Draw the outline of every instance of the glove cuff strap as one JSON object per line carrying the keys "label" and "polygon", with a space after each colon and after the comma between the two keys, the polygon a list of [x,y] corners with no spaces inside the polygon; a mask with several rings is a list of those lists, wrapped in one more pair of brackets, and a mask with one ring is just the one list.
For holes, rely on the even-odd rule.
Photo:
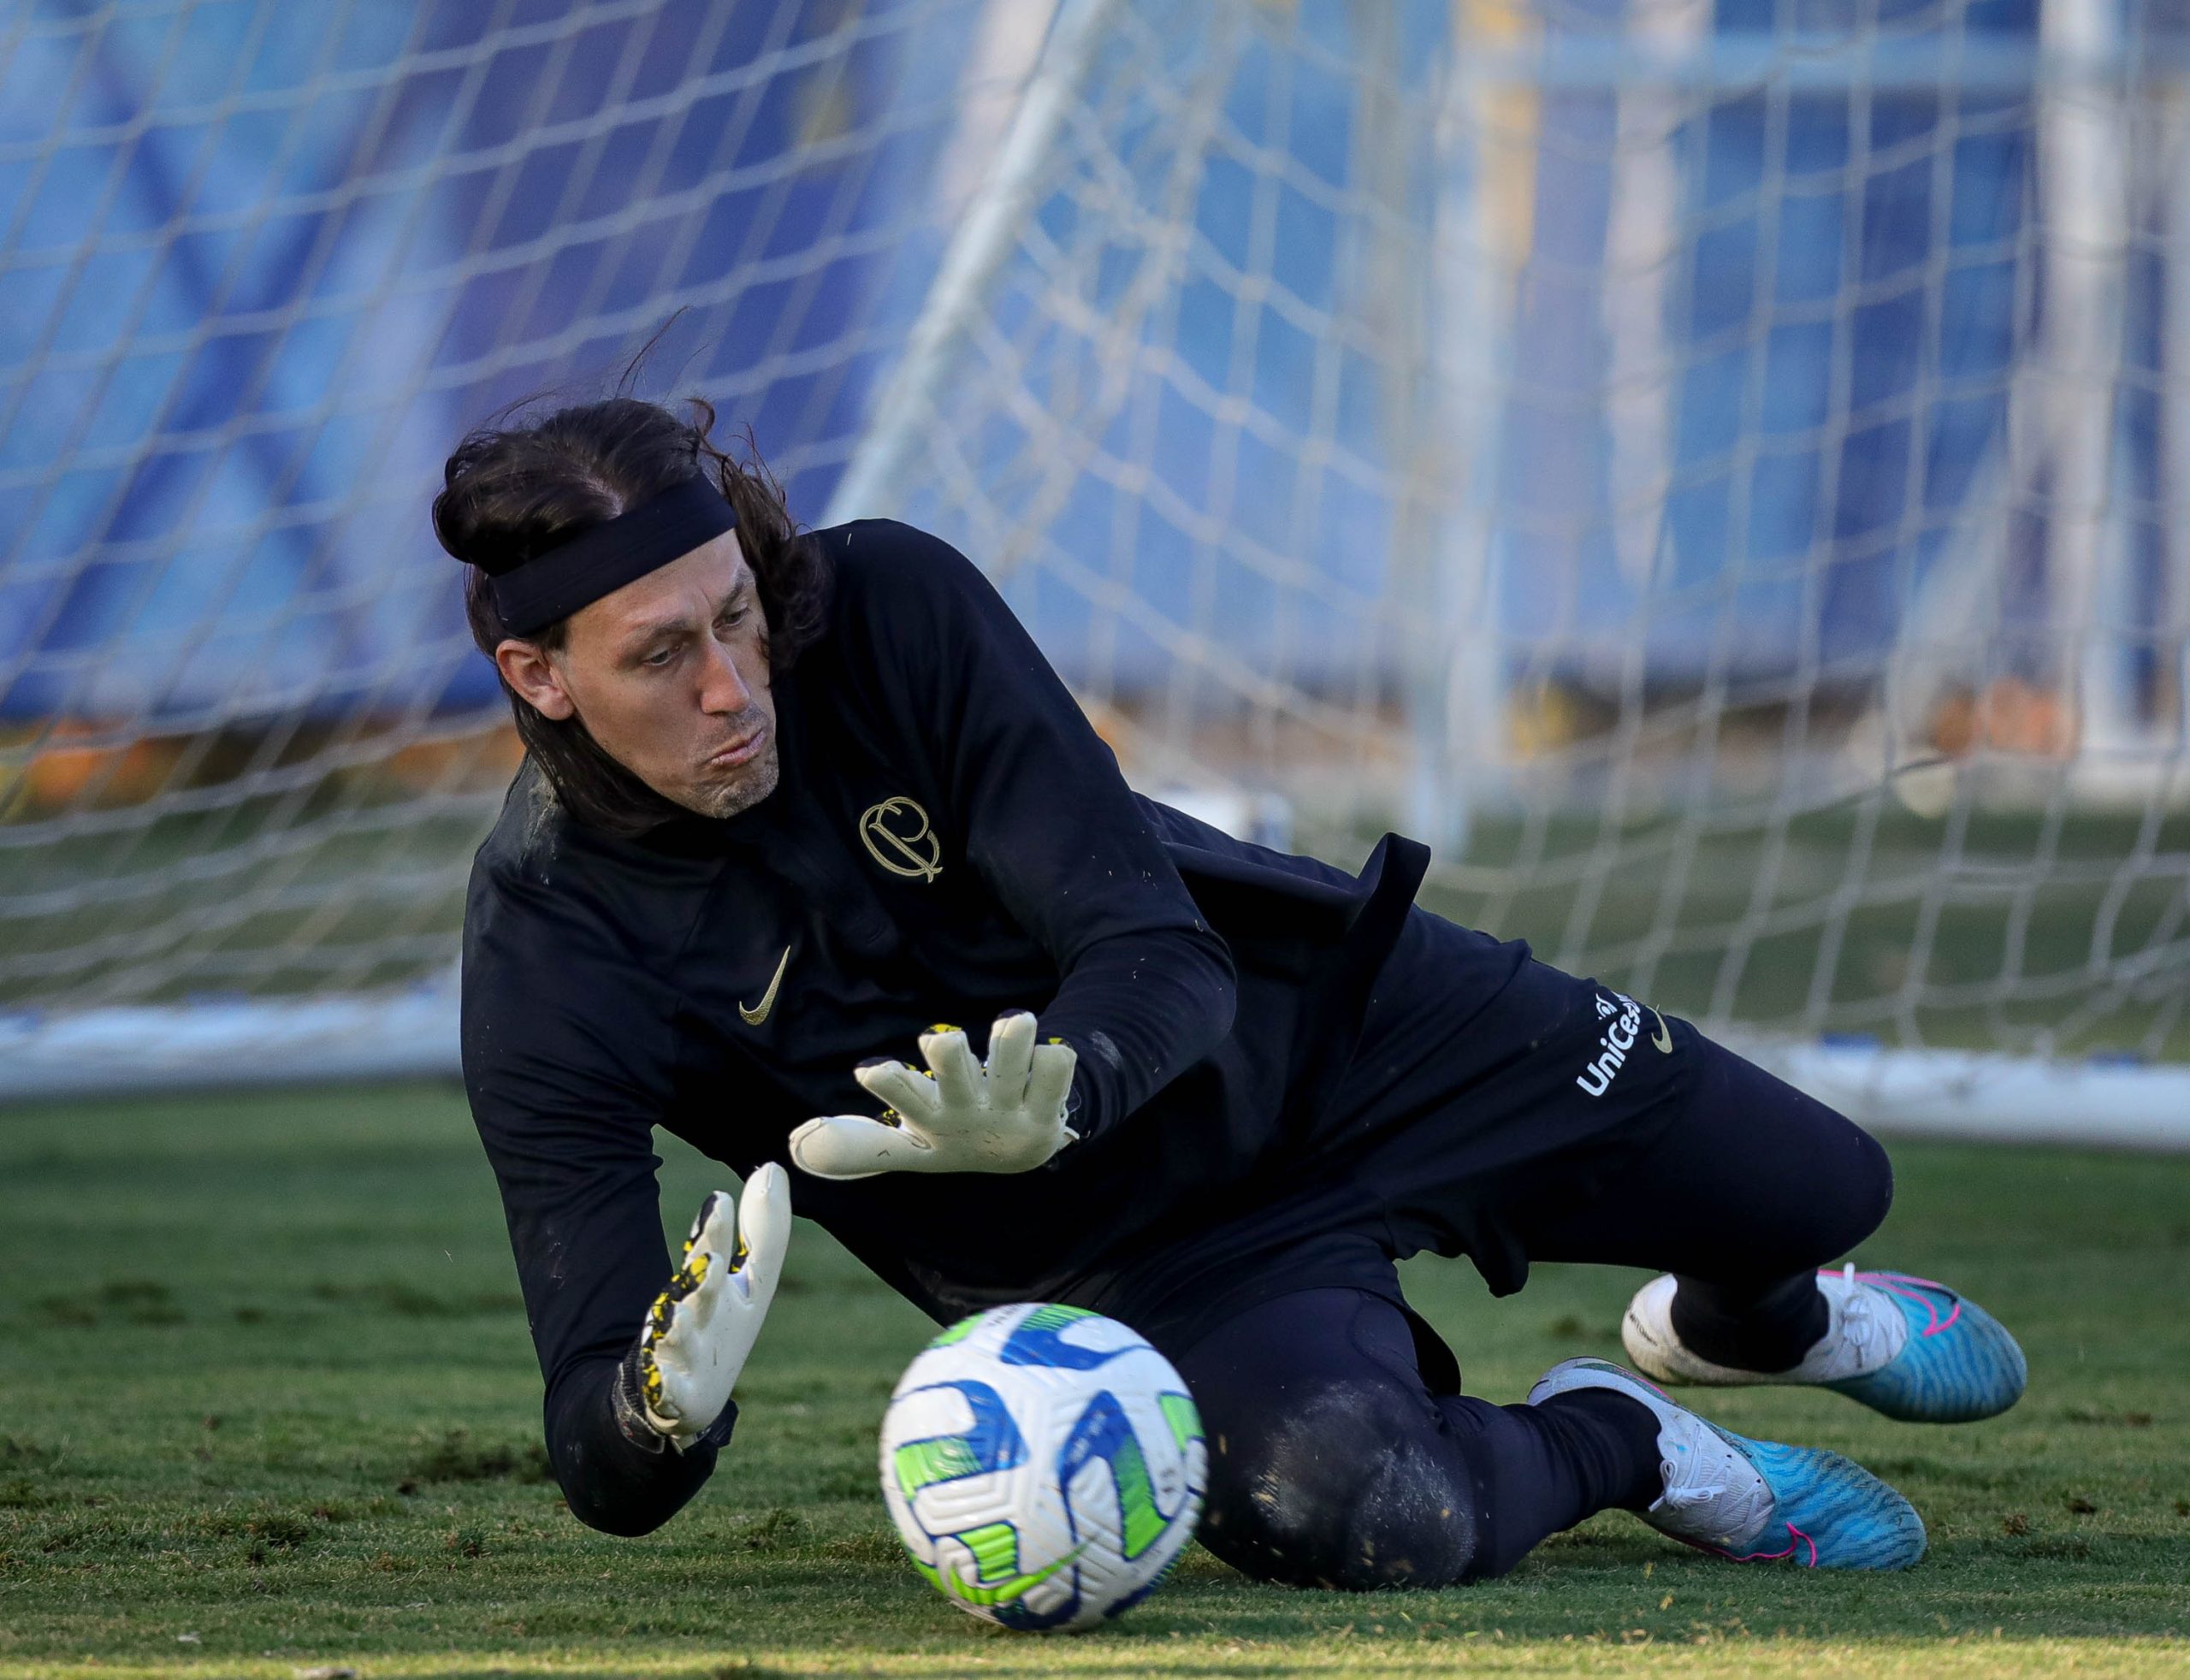
{"label": "glove cuff strap", "polygon": [[635,1349],[620,1363],[612,1389],[612,1411],[619,1432],[636,1446],[652,1455],[662,1452],[671,1438],[667,1431],[660,1427],[645,1407],[640,1389],[638,1352]]}
{"label": "glove cuff strap", "polygon": [[683,1435],[645,1405],[639,1375],[639,1352],[636,1347],[620,1364],[612,1389],[612,1412],[620,1434],[646,1453],[657,1454],[672,1446],[680,1453],[698,1446],[719,1447],[729,1442],[737,1411],[734,1402],[726,1402],[721,1412],[707,1428],[692,1435]]}

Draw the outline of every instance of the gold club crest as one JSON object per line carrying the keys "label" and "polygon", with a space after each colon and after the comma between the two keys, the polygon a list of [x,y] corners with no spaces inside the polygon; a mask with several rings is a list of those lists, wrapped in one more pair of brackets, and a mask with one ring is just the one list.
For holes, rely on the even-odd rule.
{"label": "gold club crest", "polygon": [[897,875],[932,882],[940,873],[940,843],[921,805],[906,796],[892,796],[868,807],[860,818],[859,831],[864,845],[878,863]]}

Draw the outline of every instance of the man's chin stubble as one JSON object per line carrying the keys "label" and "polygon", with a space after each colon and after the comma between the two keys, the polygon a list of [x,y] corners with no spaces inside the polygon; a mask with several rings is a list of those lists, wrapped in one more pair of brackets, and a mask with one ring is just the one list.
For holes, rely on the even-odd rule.
{"label": "man's chin stubble", "polygon": [[746,773],[721,786],[701,790],[700,809],[703,814],[719,819],[732,817],[761,802],[775,791],[779,778],[779,763],[772,741],[762,758],[745,768]]}

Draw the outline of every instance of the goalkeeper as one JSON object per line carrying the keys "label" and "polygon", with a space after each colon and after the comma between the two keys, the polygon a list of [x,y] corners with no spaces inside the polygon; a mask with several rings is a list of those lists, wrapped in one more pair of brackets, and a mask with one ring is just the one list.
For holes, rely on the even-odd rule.
{"label": "goalkeeper", "polygon": [[[1630,1357],[1659,1382],[1818,1384],[1897,1417],[1948,1423],[1992,1415],[2021,1392],[2022,1356],[2000,1326],[1946,1286],[1897,1275],[1824,1269],[1879,1226],[1891,1195],[1884,1152],[1849,1121],[1643,1003],[1412,906],[1426,852],[1387,836],[1359,875],[1251,846],[1133,792],[1063,686],[980,571],[943,541],[884,520],[799,535],[772,484],[709,442],[713,418],[620,397],[469,436],[448,459],[434,524],[467,574],[471,626],[507,687],[529,757],[476,861],[465,913],[462,1031],[467,1090],[502,1196],[546,1388],[546,1440],[571,1509],[595,1528],[636,1535],[664,1523],[708,1477],[736,1421],[730,1391],[769,1307],[795,1206],[939,1322],[1010,1300],[1074,1302],[1131,1323],[1178,1364],[1213,1444],[1203,1541],[1250,1576],[1307,1586],[1437,1585],[1500,1575],[1545,1536],[1611,1506],[1727,1556],[1862,1569],[1903,1566],[1922,1553],[1923,1525],[1900,1495],[1842,1458],[1725,1433],[1617,1365],[1570,1359],[1515,1405],[1463,1396],[1453,1356],[1402,1298],[1394,1262],[1420,1251],[1469,1257],[1501,1295],[1542,1259],[1650,1268],[1624,1325]],[[746,1177],[741,1205],[711,1197],[676,1260],[662,1242],[651,1133],[661,1127]]]}

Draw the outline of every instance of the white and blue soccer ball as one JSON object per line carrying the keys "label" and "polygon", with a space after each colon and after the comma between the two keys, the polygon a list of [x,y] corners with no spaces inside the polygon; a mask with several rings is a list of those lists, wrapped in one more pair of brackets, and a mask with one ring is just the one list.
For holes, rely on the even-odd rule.
{"label": "white and blue soccer ball", "polygon": [[1114,1617],[1150,1594],[1194,1535],[1206,1486],[1208,1454],[1199,1417],[1182,1379],[1162,1355],[1128,1327],[1075,1306],[1021,1304],[993,1309],[945,1329],[913,1361],[895,1388],[880,1433],[880,1476],[889,1511],[917,1569],[948,1598],[971,1614],[1016,1630],[1080,1629]]}

